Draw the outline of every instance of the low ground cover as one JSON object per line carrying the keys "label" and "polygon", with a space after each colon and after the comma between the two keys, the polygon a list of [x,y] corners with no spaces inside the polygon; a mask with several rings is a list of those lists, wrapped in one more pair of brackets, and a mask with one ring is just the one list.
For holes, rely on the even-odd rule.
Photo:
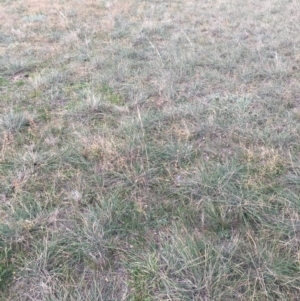
{"label": "low ground cover", "polygon": [[249,0],[242,3],[236,0],[186,1],[115,0],[62,1],[0,0],[0,300],[135,300],[298,300],[300,284],[300,253],[299,242],[300,184],[299,23],[299,2],[286,0],[268,1]]}

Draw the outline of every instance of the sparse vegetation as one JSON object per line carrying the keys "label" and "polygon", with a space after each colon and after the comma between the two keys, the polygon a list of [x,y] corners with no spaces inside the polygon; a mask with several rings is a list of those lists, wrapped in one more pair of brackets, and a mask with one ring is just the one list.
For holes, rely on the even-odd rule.
{"label": "sparse vegetation", "polygon": [[31,1],[7,0],[0,3],[0,300],[21,301],[37,300],[60,301],[113,300],[134,301],[299,300],[300,288],[300,149],[299,56],[300,44],[299,3],[295,0],[258,1],[218,0],[157,1],[143,0]]}

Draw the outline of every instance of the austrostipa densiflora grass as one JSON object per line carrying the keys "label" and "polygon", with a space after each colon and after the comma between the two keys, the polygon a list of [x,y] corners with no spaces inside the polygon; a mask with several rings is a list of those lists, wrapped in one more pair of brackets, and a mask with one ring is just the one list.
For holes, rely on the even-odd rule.
{"label": "austrostipa densiflora grass", "polygon": [[53,301],[98,300],[148,301],[173,300],[209,301],[222,300],[298,300],[300,283],[299,217],[300,213],[299,107],[299,3],[295,0],[260,1],[250,0],[242,4],[238,0],[143,1],[139,0],[39,2],[17,0],[0,2],[0,291],[0,300],[18,301],[45,300]]}

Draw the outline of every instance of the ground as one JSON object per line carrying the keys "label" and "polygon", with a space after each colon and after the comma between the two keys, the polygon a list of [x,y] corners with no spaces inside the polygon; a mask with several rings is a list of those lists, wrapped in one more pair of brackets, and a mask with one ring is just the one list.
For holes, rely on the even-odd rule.
{"label": "ground", "polygon": [[258,1],[218,0],[198,1],[106,0],[64,1],[0,0],[0,300],[71,300],[122,300],[126,301],[179,300],[211,301],[222,300],[298,300],[300,291],[300,249],[299,245],[300,183],[300,104],[299,100],[300,54],[300,5],[297,0]]}

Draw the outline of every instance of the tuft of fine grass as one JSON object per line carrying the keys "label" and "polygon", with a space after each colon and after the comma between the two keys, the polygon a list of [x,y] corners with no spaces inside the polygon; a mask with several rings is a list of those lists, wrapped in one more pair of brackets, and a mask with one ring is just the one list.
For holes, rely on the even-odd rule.
{"label": "tuft of fine grass", "polygon": [[30,119],[23,113],[19,113],[11,112],[1,116],[0,126],[2,130],[3,131],[14,132],[22,130],[22,128],[28,127],[30,124]]}

